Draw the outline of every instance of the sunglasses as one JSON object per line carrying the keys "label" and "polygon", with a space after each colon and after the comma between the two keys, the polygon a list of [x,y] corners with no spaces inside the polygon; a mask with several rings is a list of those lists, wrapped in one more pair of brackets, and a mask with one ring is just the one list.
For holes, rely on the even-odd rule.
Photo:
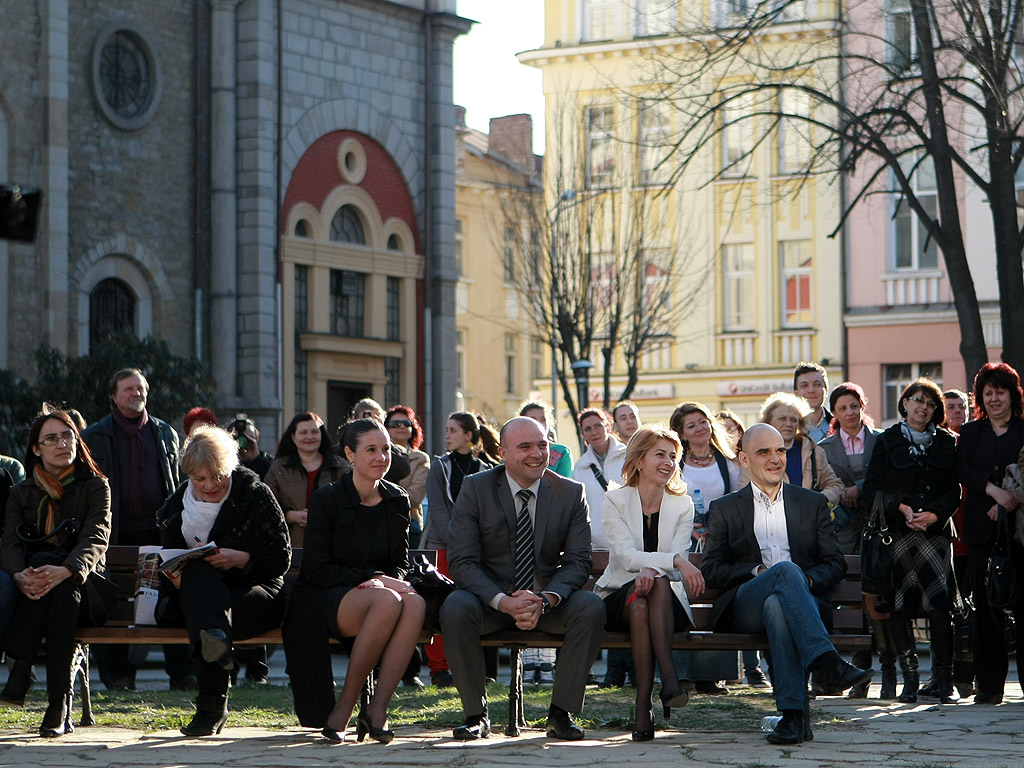
{"label": "sunglasses", "polygon": [[398,428],[403,427],[412,428],[413,425],[411,421],[407,420],[401,420],[397,419],[389,422],[387,426],[390,428]]}

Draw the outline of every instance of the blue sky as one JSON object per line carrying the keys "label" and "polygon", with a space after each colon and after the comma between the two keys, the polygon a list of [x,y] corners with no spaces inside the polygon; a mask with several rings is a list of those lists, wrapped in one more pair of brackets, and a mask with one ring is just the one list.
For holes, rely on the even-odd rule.
{"label": "blue sky", "polygon": [[454,102],[467,108],[467,122],[471,127],[487,132],[489,118],[520,113],[531,113],[534,118],[534,152],[543,153],[544,105],[540,70],[520,64],[515,57],[516,52],[537,48],[543,43],[543,0],[458,0],[458,15],[478,22],[468,34],[456,39],[454,49]]}

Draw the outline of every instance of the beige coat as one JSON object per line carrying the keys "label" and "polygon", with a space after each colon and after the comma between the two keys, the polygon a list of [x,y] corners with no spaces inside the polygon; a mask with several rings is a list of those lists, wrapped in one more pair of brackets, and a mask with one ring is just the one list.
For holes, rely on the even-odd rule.
{"label": "beige coat", "polygon": [[686,557],[690,546],[694,512],[693,501],[687,496],[676,496],[666,492],[662,504],[658,528],[659,551],[646,553],[643,548],[643,531],[644,519],[639,492],[634,486],[610,489],[604,496],[602,511],[605,529],[610,545],[608,566],[595,585],[595,591],[602,599],[612,594],[624,585],[634,580],[642,568],[650,567],[671,581],[671,588],[682,605],[692,625],[693,618],[686,592],[679,573],[674,566],[675,554]]}
{"label": "beige coat", "polygon": [[410,474],[397,482],[399,486],[405,489],[410,499],[411,510],[410,515],[412,520],[417,520],[422,527],[423,521],[422,502],[426,495],[426,484],[430,466],[430,459],[427,453],[410,448],[408,455],[411,467]]}

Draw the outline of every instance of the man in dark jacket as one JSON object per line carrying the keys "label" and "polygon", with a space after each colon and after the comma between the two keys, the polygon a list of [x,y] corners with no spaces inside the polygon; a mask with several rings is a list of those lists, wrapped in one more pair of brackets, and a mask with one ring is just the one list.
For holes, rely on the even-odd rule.
{"label": "man in dark jacket", "polygon": [[775,699],[783,718],[767,741],[774,743],[799,743],[810,736],[806,702],[807,671],[821,672],[827,693],[835,693],[869,681],[874,671],[852,667],[836,653],[821,616],[823,606],[829,612],[828,595],[845,574],[846,566],[823,495],[784,482],[787,457],[781,434],[769,424],[756,424],[745,432],[738,460],[748,471],[752,482],[742,489],[711,502],[706,545],[701,567],[708,588],[722,591],[712,607],[712,618],[716,625],[730,625],[743,633],[768,634]]}
{"label": "man in dark jacket", "polygon": [[[150,415],[146,408],[149,389],[148,381],[139,369],[127,368],[116,372],[109,381],[108,392],[112,405],[111,414],[86,429],[83,437],[98,465],[109,481],[111,494],[111,545],[159,545],[160,537],[156,523],[156,512],[181,482],[178,437],[173,428],[165,422]],[[134,688],[135,668],[144,658],[148,648],[140,645],[131,655],[136,664],[129,660],[129,647],[124,644],[94,647],[101,679],[108,689]],[[164,649],[165,665],[173,689],[195,687],[195,670],[186,646],[166,645]]]}

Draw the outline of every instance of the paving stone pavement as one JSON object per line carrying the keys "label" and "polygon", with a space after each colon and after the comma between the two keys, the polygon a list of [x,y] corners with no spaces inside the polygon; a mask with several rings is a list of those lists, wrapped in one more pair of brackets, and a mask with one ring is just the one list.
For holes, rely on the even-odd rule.
{"label": "paving stone pavement", "polygon": [[468,744],[452,742],[449,730],[399,727],[397,739],[387,746],[374,743],[330,745],[315,732],[298,728],[276,731],[254,728],[226,728],[220,736],[191,740],[173,732],[146,733],[114,728],[79,728],[71,735],[53,740],[10,730],[0,731],[0,765],[27,768],[96,768],[100,766],[163,768],[219,766],[226,768],[413,766],[417,768],[479,766],[522,768],[526,765],[571,768],[587,766],[736,766],[740,768],[882,766],[897,768],[1024,767],[1024,700],[1019,683],[1008,683],[1005,702],[997,707],[974,705],[971,698],[959,704],[943,706],[923,700],[915,705],[885,704],[876,699],[850,700],[835,697],[819,698],[813,705],[815,739],[802,745],[787,747],[768,745],[756,722],[743,732],[661,731],[654,742],[633,743],[626,732],[592,731],[593,739],[569,744],[548,741],[540,730],[529,730],[517,740],[495,734],[483,741]]}

